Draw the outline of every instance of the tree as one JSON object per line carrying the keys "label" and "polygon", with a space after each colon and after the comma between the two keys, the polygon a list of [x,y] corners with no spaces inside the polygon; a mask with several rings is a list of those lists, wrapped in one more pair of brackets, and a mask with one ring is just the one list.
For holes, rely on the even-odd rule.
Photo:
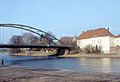
{"label": "tree", "polygon": [[[75,37],[61,37],[60,41],[62,41],[64,45],[68,46],[77,47],[77,38]],[[60,45],[62,45],[61,43]]]}
{"label": "tree", "polygon": [[23,38],[24,44],[29,44],[29,46],[32,42],[31,43],[32,35],[33,34],[26,32],[28,33],[24,33],[22,34]]}
{"label": "tree", "polygon": [[24,43],[24,44],[28,44],[31,45],[29,44],[35,45],[39,44],[39,38],[31,33],[23,33],[22,35]]}
{"label": "tree", "polygon": [[[19,45],[20,45],[24,44],[23,39],[23,37],[19,35],[16,35],[12,36],[10,40],[10,44]],[[21,52],[21,49],[19,48],[14,48],[10,49],[10,52],[13,53],[17,53]]]}
{"label": "tree", "polygon": [[[48,31],[47,33],[49,34],[42,34],[41,39],[41,44],[47,45],[50,44],[48,45],[53,45],[52,42],[54,39],[53,37],[51,37],[53,36],[56,37],[55,36],[52,32]],[[51,35],[53,35],[51,36],[50,35]]]}
{"label": "tree", "polygon": [[13,38],[10,39],[10,44],[18,45],[23,44],[24,44],[23,37],[19,35],[17,35],[19,36],[15,35],[11,37]]}
{"label": "tree", "polygon": [[37,36],[32,36],[32,41],[30,42],[34,45],[38,45],[40,40],[39,39]]}
{"label": "tree", "polygon": [[[38,37],[30,33],[25,33],[21,35],[13,35],[10,40],[10,44],[19,45],[38,45],[40,41]],[[22,51],[20,48],[14,48],[9,50],[11,51],[9,52],[14,53],[18,53]]]}
{"label": "tree", "polygon": [[84,50],[85,53],[88,54],[96,53],[97,54],[102,53],[100,45],[99,48],[96,44],[96,46],[87,45]]}

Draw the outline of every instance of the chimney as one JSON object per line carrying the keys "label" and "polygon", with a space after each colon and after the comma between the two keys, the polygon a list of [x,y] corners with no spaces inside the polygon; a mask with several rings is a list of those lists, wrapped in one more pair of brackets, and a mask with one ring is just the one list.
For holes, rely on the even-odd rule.
{"label": "chimney", "polygon": [[84,31],[81,32],[84,33]]}
{"label": "chimney", "polygon": [[107,28],[108,33],[109,32],[109,28]]}

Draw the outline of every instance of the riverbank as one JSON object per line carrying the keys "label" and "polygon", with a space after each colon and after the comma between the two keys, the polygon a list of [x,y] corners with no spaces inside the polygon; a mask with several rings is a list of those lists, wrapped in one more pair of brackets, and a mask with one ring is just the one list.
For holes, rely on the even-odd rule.
{"label": "riverbank", "polygon": [[114,54],[69,54],[67,55],[61,55],[58,57],[119,57],[120,59],[120,55]]}
{"label": "riverbank", "polygon": [[110,74],[90,72],[72,71],[68,70],[49,69],[45,69],[37,68],[30,67],[14,66],[0,66],[0,82],[120,82],[120,74]]}
{"label": "riverbank", "polygon": [[56,54],[56,51],[51,51],[47,52],[41,51],[28,51],[19,53],[12,54],[12,53],[9,55],[22,56],[48,56]]}
{"label": "riverbank", "polygon": [[[57,57],[115,57],[116,59],[116,57],[119,58],[120,58],[120,54],[83,54],[79,53],[77,54],[73,54],[61,55]],[[11,54],[9,55],[22,56],[48,56],[56,54],[56,52],[47,52],[33,51],[28,51],[30,52],[22,53]]]}

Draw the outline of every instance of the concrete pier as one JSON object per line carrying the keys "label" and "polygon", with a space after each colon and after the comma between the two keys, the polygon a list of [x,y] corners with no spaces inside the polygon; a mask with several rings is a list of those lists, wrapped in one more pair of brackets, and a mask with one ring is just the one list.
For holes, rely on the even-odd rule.
{"label": "concrete pier", "polygon": [[0,66],[0,82],[120,82],[120,74],[112,74],[96,73],[88,72],[72,71],[65,70],[49,69],[45,69],[37,68],[29,67],[13,66]]}

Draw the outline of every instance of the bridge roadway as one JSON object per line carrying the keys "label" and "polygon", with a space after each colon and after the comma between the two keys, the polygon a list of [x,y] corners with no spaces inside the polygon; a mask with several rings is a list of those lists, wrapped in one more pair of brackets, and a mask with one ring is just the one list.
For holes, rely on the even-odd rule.
{"label": "bridge roadway", "polygon": [[72,47],[68,46],[56,46],[58,45],[52,46],[40,45],[14,45],[4,44],[0,44],[0,48],[55,48],[66,49],[70,49]]}

